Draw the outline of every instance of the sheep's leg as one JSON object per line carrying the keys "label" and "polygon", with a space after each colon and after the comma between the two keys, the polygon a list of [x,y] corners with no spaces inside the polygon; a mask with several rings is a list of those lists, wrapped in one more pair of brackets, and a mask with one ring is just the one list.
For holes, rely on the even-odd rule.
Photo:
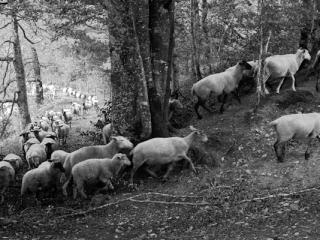
{"label": "sheep's leg", "polygon": [[283,162],[285,153],[285,143],[281,143],[277,140],[274,145],[274,149],[277,157],[278,162]]}
{"label": "sheep's leg", "polygon": [[155,178],[158,178],[158,175],[148,167],[146,167],[148,166],[144,167],[144,170],[150,175]]}
{"label": "sheep's leg", "polygon": [[76,199],[77,195],[77,190],[78,192],[77,187],[74,183],[73,188],[73,199]]}
{"label": "sheep's leg", "polygon": [[239,94],[239,90],[237,89],[233,91],[232,92],[233,95],[239,103],[240,104],[241,104],[241,100]]}
{"label": "sheep's leg", "polygon": [[[276,90],[276,93],[279,94],[280,90],[281,87],[283,83],[285,78],[283,78],[285,77],[281,78],[280,82]],[[293,81],[294,81],[294,80],[293,79]],[[295,92],[295,89],[294,90]]]}
{"label": "sheep's leg", "polygon": [[211,113],[211,110],[205,105],[206,101],[207,100],[204,100],[198,97],[197,99],[197,103],[194,106],[195,111],[198,117],[198,119],[202,119],[202,117],[199,113],[199,106],[200,106],[206,110],[210,113]]}
{"label": "sheep's leg", "polygon": [[263,90],[265,94],[269,94],[269,92],[266,86],[266,83],[270,76],[271,75],[264,75],[263,78],[263,84],[262,84],[263,86]]}
{"label": "sheep's leg", "polygon": [[296,91],[295,86],[295,78],[293,73],[290,73],[292,80],[292,90],[295,91]]}
{"label": "sheep's leg", "polygon": [[312,152],[311,151],[311,146],[313,139],[314,138],[311,138],[308,140],[307,147],[305,154],[305,160],[309,160],[310,157]]}
{"label": "sheep's leg", "polygon": [[62,192],[64,196],[68,196],[67,189],[68,186],[71,179],[71,178],[70,176],[64,184],[63,184],[62,188]]}
{"label": "sheep's leg", "polygon": [[106,190],[110,189],[113,190],[114,190],[114,187],[109,178],[105,177],[100,177],[99,180],[105,184],[105,187],[101,189]]}
{"label": "sheep's leg", "polygon": [[189,162],[191,169],[195,172],[193,173],[197,173],[197,171],[194,166],[194,164],[193,164],[191,159],[187,156],[186,155],[182,157],[184,158],[183,159],[187,160]]}
{"label": "sheep's leg", "polygon": [[164,180],[167,180],[169,175],[175,166],[177,164],[174,162],[172,162],[168,167],[166,172],[164,176],[163,177]]}
{"label": "sheep's leg", "polygon": [[225,93],[223,93],[222,104],[220,108],[220,113],[223,114],[224,110],[224,105],[226,102],[228,95]]}

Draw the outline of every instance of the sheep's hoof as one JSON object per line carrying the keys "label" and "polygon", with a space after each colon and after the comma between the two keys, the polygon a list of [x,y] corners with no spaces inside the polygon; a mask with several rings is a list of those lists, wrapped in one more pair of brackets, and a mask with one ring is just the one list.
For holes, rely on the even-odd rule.
{"label": "sheep's hoof", "polygon": [[305,160],[309,160],[311,155],[310,153],[306,152],[305,155]]}

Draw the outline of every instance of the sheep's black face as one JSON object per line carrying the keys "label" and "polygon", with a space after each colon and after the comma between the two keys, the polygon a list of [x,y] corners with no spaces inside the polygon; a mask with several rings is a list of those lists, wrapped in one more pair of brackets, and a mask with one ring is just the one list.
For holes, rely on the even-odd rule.
{"label": "sheep's black face", "polygon": [[60,170],[61,172],[65,172],[65,168],[64,170],[63,166],[61,162],[54,162],[53,165],[54,168]]}
{"label": "sheep's black face", "polygon": [[251,70],[252,68],[252,66],[245,61],[243,59],[240,63],[239,61],[239,65],[243,68],[241,69],[247,70]]}

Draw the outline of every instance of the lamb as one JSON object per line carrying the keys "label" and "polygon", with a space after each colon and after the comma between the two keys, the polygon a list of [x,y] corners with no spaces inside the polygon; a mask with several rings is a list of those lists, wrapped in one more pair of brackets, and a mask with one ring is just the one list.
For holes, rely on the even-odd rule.
{"label": "lamb", "polygon": [[305,154],[305,158],[307,161],[310,157],[311,151],[310,149],[313,138],[318,138],[319,141],[320,127],[320,113],[314,113],[296,114],[291,114],[283,116],[271,122],[270,125],[274,127],[277,134],[277,140],[274,145],[274,149],[279,162],[283,162],[285,154],[285,147],[286,143],[291,139],[307,139],[308,141],[307,148]]}
{"label": "lamb", "polygon": [[110,140],[110,139],[112,132],[112,126],[110,122],[109,124],[105,125],[102,130],[102,135],[104,144],[107,144]]}
{"label": "lamb", "polygon": [[133,185],[133,178],[135,173],[140,167],[144,165],[144,168],[151,176],[158,177],[157,174],[148,168],[149,166],[158,165],[170,164],[163,178],[167,179],[169,174],[174,167],[176,162],[183,159],[187,160],[190,164],[193,171],[196,172],[196,170],[191,160],[187,155],[188,150],[193,142],[198,138],[200,138],[202,142],[206,142],[208,139],[206,135],[199,130],[191,126],[190,125],[191,133],[185,137],[154,138],[140,143],[131,151],[133,167],[131,171],[130,184]]}
{"label": "lamb", "polygon": [[296,92],[295,85],[295,79],[294,75],[298,70],[300,66],[304,59],[308,60],[312,59],[309,53],[306,49],[299,48],[295,54],[277,55],[271,56],[266,58],[263,71],[263,87],[266,94],[270,94],[265,85],[265,83],[271,78],[280,78],[280,82],[276,90],[278,94],[286,76],[290,76],[292,79],[292,90]]}
{"label": "lamb", "polygon": [[65,170],[65,173],[67,180],[63,187],[63,195],[67,196],[66,188],[70,180],[71,170],[74,165],[85,160],[93,158],[111,158],[117,153],[124,150],[130,150],[133,148],[133,144],[126,138],[122,136],[115,136],[111,138],[110,144],[104,145],[100,145],[83,147],[71,153],[67,156],[63,166]]}
{"label": "lamb", "polygon": [[9,162],[5,161],[0,161],[0,205],[3,204],[4,200],[4,194],[7,189],[9,186],[9,185],[13,183],[15,178],[15,171],[11,164]]}
{"label": "lamb", "polygon": [[6,155],[4,159],[2,160],[5,161],[11,164],[11,165],[14,169],[16,173],[21,167],[22,169],[23,162],[20,156],[17,155],[12,153],[8,153],[10,154]]}
{"label": "lamb", "polygon": [[72,112],[75,114],[81,116],[79,115],[83,114],[83,106],[79,104],[74,102],[73,104],[72,102]]}
{"label": "lamb", "polygon": [[71,128],[67,125],[63,123],[61,124],[56,125],[56,133],[58,138],[59,146],[60,144],[60,139],[62,142],[62,144],[66,144],[66,140],[69,135],[70,129]]}
{"label": "lamb", "polygon": [[124,166],[130,166],[131,162],[130,161],[125,154],[118,153],[113,156],[112,159],[108,158],[98,159],[89,159],[84,161],[77,164],[72,168],[73,190],[73,198],[76,199],[78,191],[81,194],[83,198],[88,198],[84,191],[84,184],[87,183],[95,184],[93,183],[103,182],[105,185],[104,190],[110,189],[113,190],[114,188],[110,180],[111,178],[116,177]]}
{"label": "lamb", "polygon": [[23,196],[29,192],[38,194],[40,190],[44,190],[53,188],[57,190],[61,173],[65,172],[64,171],[63,167],[61,163],[62,162],[57,162],[50,160],[48,160],[39,165],[37,168],[30,170],[23,176],[21,188],[21,196]]}
{"label": "lamb", "polygon": [[195,111],[199,119],[203,118],[198,111],[199,106],[201,106],[210,113],[210,109],[205,106],[205,104],[211,93],[218,97],[222,96],[222,104],[220,108],[220,112],[223,113],[224,109],[224,105],[227,99],[227,94],[233,93],[233,94],[241,104],[241,102],[237,92],[237,88],[245,70],[249,70],[252,68],[251,65],[244,61],[236,63],[238,64],[232,69],[219,73],[207,76],[199,81],[193,85],[191,91],[192,91],[192,95],[197,97],[197,102],[194,106]]}

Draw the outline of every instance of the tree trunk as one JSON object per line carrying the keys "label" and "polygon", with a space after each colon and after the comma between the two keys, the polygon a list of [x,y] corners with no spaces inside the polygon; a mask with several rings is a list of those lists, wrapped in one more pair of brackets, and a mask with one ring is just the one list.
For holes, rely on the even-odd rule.
{"label": "tree trunk", "polygon": [[311,31],[310,41],[311,47],[311,51],[310,53],[312,57],[316,57],[315,56],[320,48],[320,18],[317,13],[320,12],[320,4],[319,0],[313,0],[312,5],[312,12]]}
{"label": "tree trunk", "polygon": [[174,27],[175,23],[174,20],[175,0],[172,0],[169,7],[169,24],[170,28],[169,33],[169,44],[168,48],[167,65],[168,65],[167,74],[165,85],[166,86],[165,90],[165,94],[163,104],[163,114],[164,122],[168,124],[169,120],[168,118],[169,106],[169,100],[171,93],[170,84],[172,80],[172,71],[173,63],[174,41]]}
{"label": "tree trunk", "polygon": [[197,32],[199,25],[199,12],[198,1],[196,0],[191,0],[191,31],[192,43],[192,47],[193,53],[192,51],[193,71],[194,76],[196,79],[196,81],[198,81],[202,78],[200,68],[199,52],[198,43]]}
{"label": "tree trunk", "polygon": [[303,20],[303,26],[300,33],[300,39],[299,46],[307,49],[308,48],[311,30],[311,25],[310,12],[312,8],[313,3],[312,5],[313,0],[303,0],[302,2]]}
{"label": "tree trunk", "polygon": [[30,114],[29,113],[27,95],[25,77],[24,65],[23,65],[21,49],[19,37],[18,32],[18,22],[15,13],[13,13],[13,20],[14,48],[14,59],[13,63],[15,71],[17,83],[18,95],[18,105],[21,121],[22,128],[25,128],[27,124],[31,122]]}
{"label": "tree trunk", "polygon": [[36,103],[38,104],[42,104],[44,99],[43,94],[43,90],[41,78],[41,70],[39,61],[37,53],[35,48],[33,47],[31,47],[32,52],[33,56],[33,65],[34,75],[36,86]]}
{"label": "tree trunk", "polygon": [[208,74],[213,74],[212,59],[211,39],[209,36],[209,31],[207,22],[208,6],[207,0],[202,0],[202,19],[201,17],[202,28],[204,36],[203,38],[204,52],[205,62],[206,60],[208,70]]}

